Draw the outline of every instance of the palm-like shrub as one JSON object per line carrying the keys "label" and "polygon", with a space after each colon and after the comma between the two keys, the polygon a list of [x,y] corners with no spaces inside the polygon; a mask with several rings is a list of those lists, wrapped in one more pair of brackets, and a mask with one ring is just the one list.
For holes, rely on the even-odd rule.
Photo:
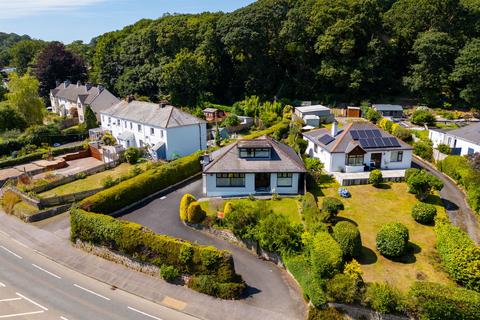
{"label": "palm-like shrub", "polygon": [[391,258],[395,258],[403,256],[406,252],[408,247],[409,233],[407,227],[400,223],[394,222],[383,225],[378,233],[376,239],[376,244],[377,248],[383,256]]}

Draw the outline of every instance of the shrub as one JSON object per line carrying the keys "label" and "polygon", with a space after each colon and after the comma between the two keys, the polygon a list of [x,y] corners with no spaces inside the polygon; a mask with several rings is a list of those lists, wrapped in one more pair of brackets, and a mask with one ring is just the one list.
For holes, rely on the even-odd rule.
{"label": "shrub", "polygon": [[451,153],[451,149],[450,146],[449,146],[445,144],[439,144],[437,147],[438,151],[444,154],[449,155]]}
{"label": "shrub", "polygon": [[466,187],[465,183],[468,179],[471,174],[470,170],[471,171],[467,157],[459,156],[448,156],[443,160],[439,161],[437,164],[437,168],[444,173],[449,176],[453,179],[461,184]]}
{"label": "shrub", "polygon": [[326,227],[322,220],[322,216],[318,207],[315,197],[311,193],[307,192],[302,198],[301,204],[302,206],[302,214],[305,221],[306,229],[311,232],[314,233],[321,230],[325,231]]}
{"label": "shrub", "polygon": [[188,283],[188,287],[199,292],[223,299],[235,299],[240,297],[246,286],[243,282],[239,283],[233,282],[223,283],[218,281],[214,276],[204,275],[199,275],[191,278]]}
{"label": "shrub", "polygon": [[129,169],[129,173],[128,174],[130,178],[133,177],[134,177],[140,174],[145,171],[138,165],[137,165],[133,166],[133,167]]}
{"label": "shrub", "polygon": [[319,232],[314,237],[310,246],[310,250],[312,269],[316,275],[322,278],[330,278],[332,277],[341,270],[343,263],[343,252],[339,244],[326,232]]}
{"label": "shrub", "polygon": [[327,282],[326,289],[328,295],[331,300],[335,302],[341,303],[345,303],[350,304],[360,299],[360,282],[353,280],[345,274],[337,274],[331,279]]}
{"label": "shrub", "polygon": [[429,224],[433,223],[434,220],[437,213],[437,210],[435,206],[430,204],[419,202],[412,207],[412,216],[414,219],[416,221],[423,224]]}
{"label": "shrub", "polygon": [[193,195],[189,194],[184,194],[182,197],[180,204],[179,216],[182,221],[188,221],[188,208],[191,203],[196,201],[196,199]]}
{"label": "shrub", "polygon": [[435,121],[435,117],[429,110],[425,109],[416,109],[412,115],[411,121],[415,124],[422,125],[426,124],[429,125],[434,125]]}
{"label": "shrub", "polygon": [[[254,229],[254,235],[261,247],[271,252],[278,252],[284,254],[288,254],[300,250],[302,246],[301,236],[303,232],[303,225],[299,224],[291,224],[287,216],[280,214],[274,214],[272,213],[260,220]],[[275,229],[275,233],[271,231]]]}
{"label": "shrub", "polygon": [[400,293],[395,289],[386,283],[370,283],[367,287],[365,294],[365,301],[368,306],[377,311],[384,314],[393,313],[400,313],[404,311],[404,307]]}
{"label": "shrub", "polygon": [[102,186],[105,188],[110,188],[116,185],[116,181],[110,176],[106,176],[106,177],[102,179]]}
{"label": "shrub", "polygon": [[443,182],[438,178],[429,173],[424,170],[412,169],[408,169],[405,176],[406,183],[407,183],[409,192],[415,194],[422,200],[426,199],[428,195],[430,195],[434,189],[438,191],[443,188]]}
{"label": "shrub", "polygon": [[394,258],[402,256],[406,253],[408,246],[409,235],[408,230],[403,224],[395,222],[391,222],[383,225],[377,235],[376,240],[376,244],[377,248],[382,255],[390,258]]}
{"label": "shrub", "polygon": [[459,228],[451,225],[449,221],[437,218],[435,227],[435,231],[437,236],[437,241],[436,246],[443,265],[450,276],[453,280],[469,289],[480,292],[480,270],[478,266],[480,265],[480,247],[476,246],[466,233]]}
{"label": "shrub", "polygon": [[308,260],[310,260],[303,255],[297,255],[299,256],[288,257],[284,259],[284,261],[289,271],[293,274],[294,278],[298,281],[303,290],[306,300],[310,300],[315,307],[321,307],[327,302],[327,298],[324,289],[326,280],[321,279],[313,270]]}
{"label": "shrub", "polygon": [[11,191],[7,191],[3,193],[2,202],[2,206],[7,214],[12,214],[14,210],[15,205],[19,202],[21,201],[21,200],[17,194]]}
{"label": "shrub", "polygon": [[409,294],[413,301],[415,312],[420,319],[438,320],[449,319],[480,319],[480,294],[470,290],[429,282],[415,282],[411,288]]}
{"label": "shrub", "polygon": [[78,240],[106,247],[145,263],[149,263],[159,266],[166,265],[175,267],[180,272],[195,276],[206,275],[213,277],[218,285],[223,288],[223,283],[228,288],[230,283],[236,283],[240,289],[244,286],[240,277],[235,273],[233,259],[228,252],[209,247],[196,245],[164,235],[155,234],[151,230],[135,223],[117,219],[104,215],[86,212],[75,208],[70,214],[71,230],[71,242]]}
{"label": "shrub", "polygon": [[163,264],[160,268],[160,275],[165,281],[169,282],[173,281],[179,277],[180,273],[178,269],[176,267]]}
{"label": "shrub", "polygon": [[224,222],[226,227],[231,230],[238,237],[242,239],[249,239],[253,240],[253,230],[256,225],[260,219],[268,213],[262,206],[263,202],[248,202],[250,203],[241,202],[232,207],[232,211],[228,214],[225,215]]}
{"label": "shrub", "polygon": [[476,212],[480,212],[480,185],[478,186],[471,186],[469,189],[467,193],[467,197],[468,203],[472,209],[476,211]]}
{"label": "shrub", "polygon": [[200,203],[196,201],[193,201],[188,207],[187,212],[188,222],[193,223],[200,223],[205,219],[206,215],[205,211],[202,209]]}
{"label": "shrub", "polygon": [[392,135],[399,139],[403,141],[410,141],[412,140],[412,136],[411,131],[397,124],[395,124],[392,128]]}
{"label": "shrub", "polygon": [[391,132],[393,126],[393,122],[391,121],[386,118],[382,118],[378,123],[378,126],[382,129],[388,132]]}
{"label": "shrub", "polygon": [[431,143],[429,142],[423,141],[419,141],[414,143],[413,147],[414,147],[413,153],[418,156],[425,160],[430,161],[434,160],[433,159],[433,147]]}
{"label": "shrub", "polygon": [[337,215],[339,211],[344,209],[344,206],[341,200],[331,197],[325,197],[322,204],[322,210],[326,215],[325,220],[328,221],[332,221],[333,218]]}
{"label": "shrub", "polygon": [[377,169],[374,170],[370,172],[368,182],[372,184],[373,186],[378,187],[383,181],[383,176],[381,171]]}
{"label": "shrub", "polygon": [[348,319],[342,312],[342,310],[336,309],[332,307],[328,307],[324,309],[322,309],[310,307],[307,320],[343,320]]}
{"label": "shrub", "polygon": [[112,213],[146,197],[185,179],[201,171],[198,153],[182,158],[144,172],[133,178],[122,182],[111,188],[98,193],[81,201],[81,208],[95,212],[99,212],[107,214]]}
{"label": "shrub", "polygon": [[104,145],[111,146],[118,144],[116,140],[114,136],[108,132],[107,132],[102,136],[101,141]]}
{"label": "shrub", "polygon": [[136,164],[141,155],[141,153],[139,149],[134,147],[129,147],[124,153],[125,160],[130,164]]}
{"label": "shrub", "polygon": [[339,244],[342,249],[344,257],[347,259],[360,256],[362,245],[360,233],[358,229],[353,223],[346,221],[341,221],[334,226],[333,231],[333,237]]}
{"label": "shrub", "polygon": [[364,116],[365,118],[373,123],[377,123],[382,117],[381,113],[370,107],[367,110],[364,114]]}

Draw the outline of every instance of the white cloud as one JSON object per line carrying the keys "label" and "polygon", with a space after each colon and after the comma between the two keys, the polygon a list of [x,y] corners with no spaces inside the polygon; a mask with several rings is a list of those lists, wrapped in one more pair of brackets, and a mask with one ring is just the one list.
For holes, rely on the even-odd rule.
{"label": "white cloud", "polygon": [[105,0],[0,0],[0,19],[10,19],[25,16],[30,16],[57,11],[72,10],[81,7],[92,5],[107,1]]}

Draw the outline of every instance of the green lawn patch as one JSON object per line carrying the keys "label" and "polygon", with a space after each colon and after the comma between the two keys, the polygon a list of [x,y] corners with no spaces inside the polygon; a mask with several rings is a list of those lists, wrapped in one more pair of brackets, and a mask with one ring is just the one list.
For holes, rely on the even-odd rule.
{"label": "green lawn patch", "polygon": [[35,207],[28,204],[22,201],[21,201],[16,204],[15,205],[13,211],[14,209],[14,215],[18,216],[22,216],[22,215],[26,216],[30,216],[34,214],[39,212],[39,210]]}
{"label": "green lawn patch", "polygon": [[[128,174],[129,170],[134,166],[126,163],[123,163],[118,166],[110,170],[107,170],[87,177],[83,179],[79,179],[73,182],[62,185],[55,188],[47,191],[43,193],[39,194],[39,197],[44,198],[59,196],[80,192],[90,190],[97,189],[103,187],[102,182],[108,175],[115,179],[123,175]],[[139,165],[143,168],[146,166],[143,164]]]}
{"label": "green lawn patch", "polygon": [[[404,292],[417,280],[425,280],[440,283],[452,283],[441,269],[438,254],[435,247],[436,237],[433,226],[426,226],[415,222],[411,215],[411,207],[418,202],[415,196],[407,192],[407,185],[403,183],[389,183],[380,188],[376,188],[371,185],[350,186],[346,187],[351,193],[352,197],[348,199],[341,199],[345,206],[345,210],[340,212],[339,219],[350,221],[358,225],[361,234],[363,246],[360,262],[364,273],[364,280],[371,282],[387,281]],[[410,234],[410,242],[413,246],[415,252],[400,261],[393,261],[385,258],[376,250],[376,236],[382,225],[389,222],[399,222],[407,226]],[[437,206],[438,216],[447,216],[438,196],[431,196],[427,201]],[[331,184],[323,189],[324,196],[337,197],[338,184]],[[322,203],[322,197],[319,197],[318,202]]]}
{"label": "green lawn patch", "polygon": [[[275,213],[285,215],[294,223],[301,223],[301,217],[299,213],[298,201],[294,198],[282,198],[276,201],[270,200],[254,200],[257,201],[262,201],[267,202],[267,209],[271,210]],[[225,202],[239,203],[242,202],[249,202],[252,200],[246,199],[213,199],[208,201],[202,201],[201,204],[202,209],[206,211],[207,215],[212,217],[216,216],[218,211],[223,211],[224,206]]]}

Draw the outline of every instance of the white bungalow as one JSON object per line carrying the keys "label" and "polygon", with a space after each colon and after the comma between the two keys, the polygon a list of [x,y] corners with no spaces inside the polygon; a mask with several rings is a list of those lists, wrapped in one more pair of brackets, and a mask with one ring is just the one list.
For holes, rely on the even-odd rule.
{"label": "white bungalow", "polygon": [[351,173],[368,171],[372,169],[393,170],[400,170],[407,169],[411,167],[412,154],[413,148],[409,145],[368,122],[355,122],[348,125],[342,129],[338,129],[337,123],[334,122],[331,129],[319,129],[304,133],[304,139],[309,143],[306,152],[310,157],[318,158],[324,165],[324,169],[330,173],[338,172]]}
{"label": "white bungalow", "polygon": [[266,136],[262,136],[254,140],[241,140],[220,149],[205,157],[203,161],[204,166],[203,173],[203,192],[209,197],[223,197],[270,194],[274,193],[291,195],[303,192],[305,167],[303,161],[297,153],[291,148]]}
{"label": "white bungalow", "polygon": [[429,138],[433,143],[434,148],[439,146],[437,145],[443,144],[448,145],[452,150],[452,154],[459,155],[470,155],[475,153],[480,152],[480,123],[474,123],[458,129],[451,130],[433,129],[429,129]]}

